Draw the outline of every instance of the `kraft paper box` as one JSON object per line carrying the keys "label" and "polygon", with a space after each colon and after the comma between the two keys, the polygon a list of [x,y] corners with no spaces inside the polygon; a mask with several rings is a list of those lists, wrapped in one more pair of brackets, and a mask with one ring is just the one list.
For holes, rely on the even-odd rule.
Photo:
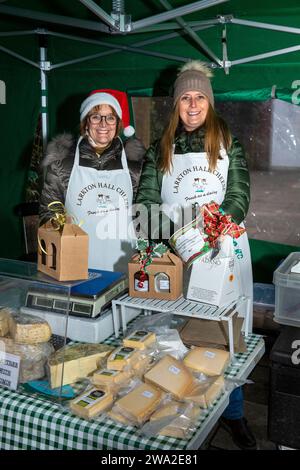
{"label": "kraft paper box", "polygon": [[223,254],[212,259],[210,253],[202,257],[192,265],[187,295],[188,299],[206,303],[220,307],[226,305],[235,300],[239,297],[239,286],[236,271],[236,261],[233,255],[229,254],[226,257],[224,251]]}
{"label": "kraft paper box", "polygon": [[[134,255],[132,259],[128,264],[129,284],[129,295],[133,297],[149,298],[153,298],[171,300],[175,300],[182,295],[183,277],[183,264],[180,258],[168,251],[162,257],[154,258],[151,264],[147,267],[147,271],[149,278],[149,287],[147,291],[140,291],[135,289],[135,274],[140,271],[139,255]],[[164,273],[168,276],[170,281],[169,292],[158,292],[155,287],[155,275],[159,273]]]}
{"label": "kraft paper box", "polygon": [[43,252],[39,245],[38,252],[38,270],[60,281],[71,281],[75,280],[88,279],[88,247],[89,243],[88,234],[81,229],[78,225],[66,222],[61,231],[54,230],[50,222],[47,222],[38,229],[38,235],[40,243],[45,252]]}

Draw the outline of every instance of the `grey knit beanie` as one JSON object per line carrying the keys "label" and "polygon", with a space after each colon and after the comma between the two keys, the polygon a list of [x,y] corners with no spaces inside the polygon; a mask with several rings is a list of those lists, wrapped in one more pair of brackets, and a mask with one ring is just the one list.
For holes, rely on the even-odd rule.
{"label": "grey knit beanie", "polygon": [[187,63],[182,67],[174,84],[174,106],[179,98],[185,93],[189,91],[198,91],[203,93],[208,99],[213,108],[214,106],[214,97],[210,79],[212,76],[210,69],[203,63],[195,60]]}

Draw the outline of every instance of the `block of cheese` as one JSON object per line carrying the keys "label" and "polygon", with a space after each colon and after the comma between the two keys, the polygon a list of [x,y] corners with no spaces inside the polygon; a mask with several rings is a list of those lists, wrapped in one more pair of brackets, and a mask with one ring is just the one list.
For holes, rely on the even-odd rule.
{"label": "block of cheese", "polygon": [[86,343],[84,344],[78,344],[68,345],[60,349],[50,356],[48,362],[48,366],[51,388],[55,388],[61,385],[62,375],[62,368],[63,370],[63,385],[74,383],[81,378],[90,374],[99,368],[99,363],[102,358],[106,358],[111,352],[113,348],[105,344],[92,344]]}
{"label": "block of cheese", "polygon": [[144,423],[158,406],[163,396],[163,392],[153,385],[142,383],[126,395],[116,401],[113,411],[122,415],[126,418],[129,419],[132,424],[137,424],[139,425]]}
{"label": "block of cheese", "polygon": [[15,342],[23,344],[37,344],[49,341],[51,337],[52,332],[50,327],[48,323],[44,320],[36,316],[25,314],[14,314],[10,316],[9,324],[10,334],[15,341]]}
{"label": "block of cheese", "polygon": [[0,337],[6,336],[9,332],[9,321],[11,314],[11,310],[7,308],[3,307],[4,308],[0,308]]}
{"label": "block of cheese", "polygon": [[129,381],[132,375],[132,371],[124,371],[114,370],[106,368],[102,368],[96,371],[95,371],[92,377],[92,382],[96,385],[104,386],[105,389],[114,390],[120,386],[120,385],[124,384]]}
{"label": "block of cheese", "polygon": [[151,383],[158,386],[164,390],[173,394],[177,398],[181,399],[185,394],[186,390],[190,388],[193,381],[193,375],[182,362],[167,354],[144,375],[144,379],[147,383]]}
{"label": "block of cheese", "polygon": [[194,427],[194,424],[200,415],[201,410],[198,406],[194,406],[190,407],[185,404],[172,400],[172,401],[164,405],[157,410],[152,414],[150,418],[150,422],[154,422],[160,420],[164,418],[170,417],[170,423],[158,430],[158,434],[161,435],[183,439],[187,437],[188,432]]}
{"label": "block of cheese", "polygon": [[155,333],[149,332],[142,330],[136,330],[127,337],[123,339],[123,344],[124,346],[131,347],[143,350],[148,347],[156,341],[156,337]]}
{"label": "block of cheese", "polygon": [[107,368],[115,370],[123,370],[124,367],[129,366],[133,366],[138,360],[140,356],[140,351],[134,348],[121,346],[114,350],[110,355],[107,360]]}
{"label": "block of cheese", "polygon": [[130,425],[132,424],[129,419],[128,419],[124,416],[113,409],[107,412],[107,416],[114,421],[121,423],[125,425]]}
{"label": "block of cheese", "polygon": [[54,349],[50,343],[45,343],[33,345],[21,344],[15,343],[13,339],[4,337],[0,337],[0,351],[12,354],[20,357],[19,383],[25,383],[32,380],[37,380],[45,376],[45,367],[48,357],[53,353]]}
{"label": "block of cheese", "polygon": [[225,382],[223,376],[217,376],[215,380],[193,386],[186,396],[187,400],[192,402],[198,405],[202,408],[208,408],[221,394],[225,389]]}
{"label": "block of cheese", "polygon": [[230,356],[229,352],[224,350],[213,348],[196,347],[191,350],[187,354],[184,359],[185,365],[190,368],[197,371],[209,376],[220,375],[223,373],[230,361]]}
{"label": "block of cheese", "polygon": [[81,417],[86,419],[90,419],[95,417],[112,405],[113,401],[113,396],[108,392],[95,387],[93,387],[74,399],[70,403],[70,407],[73,412],[77,415]]}

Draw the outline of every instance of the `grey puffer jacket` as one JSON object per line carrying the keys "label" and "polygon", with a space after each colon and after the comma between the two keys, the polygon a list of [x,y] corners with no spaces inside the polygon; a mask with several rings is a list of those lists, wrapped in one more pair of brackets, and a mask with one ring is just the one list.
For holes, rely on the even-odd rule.
{"label": "grey puffer jacket", "polygon": [[[77,142],[76,138],[69,134],[63,134],[54,138],[48,145],[42,165],[45,171],[45,175],[44,184],[40,200],[40,223],[44,223],[53,215],[48,208],[48,204],[54,201],[61,201],[64,205],[70,176],[73,167]],[[95,151],[86,138],[84,138],[79,145],[80,158],[79,165],[100,170],[115,170],[122,169],[121,157],[122,149],[122,144],[119,138],[115,138],[112,142],[111,146],[107,149],[98,157]],[[127,159],[128,166],[132,182],[134,197],[137,191],[143,160],[146,150],[141,141],[136,138],[130,138],[124,143],[124,147]]]}

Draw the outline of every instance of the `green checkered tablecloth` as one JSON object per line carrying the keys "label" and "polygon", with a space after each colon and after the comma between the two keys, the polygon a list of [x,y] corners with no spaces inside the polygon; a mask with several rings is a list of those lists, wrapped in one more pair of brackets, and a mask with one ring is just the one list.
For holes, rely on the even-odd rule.
{"label": "green checkered tablecloth", "polygon": [[[4,389],[0,389],[1,410],[0,417],[0,449],[4,450],[13,449],[33,449],[48,450],[61,449],[88,450],[97,449],[110,450],[114,449],[119,450],[137,449],[150,450],[179,450],[188,449],[191,442],[197,438],[197,433],[203,432],[212,414],[217,413],[221,403],[223,403],[226,392],[207,409],[202,412],[199,418],[196,431],[186,440],[158,436],[154,438],[147,438],[143,436],[134,428],[130,426],[124,426],[102,416],[90,422],[75,416],[60,405],[26,393],[14,392]],[[225,374],[227,378],[234,379],[241,377],[246,368],[257,362],[257,358],[261,356],[264,346],[264,342],[262,336],[252,334],[245,338],[248,352],[236,355],[233,364],[228,367]],[[115,339],[110,344],[118,344]]]}

